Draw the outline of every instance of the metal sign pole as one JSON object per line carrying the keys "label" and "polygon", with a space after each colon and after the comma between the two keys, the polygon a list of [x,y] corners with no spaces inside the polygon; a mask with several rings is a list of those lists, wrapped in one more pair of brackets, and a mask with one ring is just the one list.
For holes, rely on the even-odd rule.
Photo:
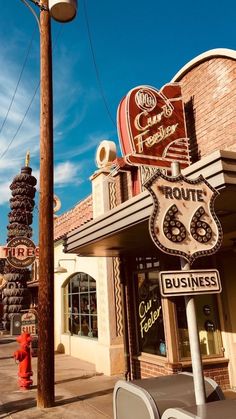
{"label": "metal sign pole", "polygon": [[[192,365],[194,384],[196,403],[196,405],[201,405],[205,403],[206,399],[204,380],[201,357],[200,348],[199,336],[198,331],[194,297],[190,295],[191,296],[185,296],[185,302],[188,330],[190,346]],[[180,258],[181,264],[181,269],[186,270],[190,269],[190,265],[182,258]]]}
{"label": "metal sign pole", "polygon": [[[195,395],[196,401],[196,405],[200,405],[205,404],[206,400],[206,396],[205,389],[203,372],[200,348],[199,336],[198,331],[196,315],[194,296],[185,296],[185,301],[186,313],[188,329],[191,355],[193,375]],[[171,165],[172,172],[172,176],[177,177],[180,173],[180,167],[178,162],[173,162]],[[180,258],[181,266],[181,270],[190,270],[190,265],[184,258]]]}

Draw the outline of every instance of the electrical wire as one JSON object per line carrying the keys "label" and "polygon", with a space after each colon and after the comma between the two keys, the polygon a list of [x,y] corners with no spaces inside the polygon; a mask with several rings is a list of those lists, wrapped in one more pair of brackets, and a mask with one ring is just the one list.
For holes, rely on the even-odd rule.
{"label": "electrical wire", "polygon": [[[104,92],[99,73],[98,67],[96,61],[95,54],[93,46],[91,32],[88,17],[86,5],[86,0],[83,1],[84,9],[85,19],[88,36],[92,57],[96,75],[97,80],[103,102],[107,112],[114,126],[116,127],[116,124],[111,114]],[[37,93],[38,89],[40,85],[40,81],[36,88],[28,106],[24,115],[14,135],[10,141],[4,152],[0,156],[1,160],[5,155],[11,146],[22,126],[29,110]],[[16,87],[13,97],[5,118],[1,127],[0,132],[3,127],[5,123],[13,102],[14,102],[15,95],[23,73],[24,69],[29,53],[28,52]],[[56,40],[53,50],[54,50],[56,44],[61,33],[62,29],[58,33]],[[31,43],[32,45],[32,40]]]}
{"label": "electrical wire", "polygon": [[10,111],[14,100],[20,83],[25,67],[27,62],[32,45],[33,39],[35,34],[35,30],[34,30],[28,47],[24,61],[22,67],[17,83],[15,89],[10,103],[4,119],[0,128],[0,134],[6,122]]}
{"label": "electrical wire", "polygon": [[83,2],[86,26],[88,34],[89,41],[91,52],[92,57],[96,75],[97,80],[100,92],[104,105],[109,116],[111,120],[115,127],[116,127],[116,124],[111,113],[106,99],[101,81],[99,72],[98,67],[96,61],[95,54],[93,46],[91,32],[88,17],[86,4],[86,0],[83,1]]}
{"label": "electrical wire", "polygon": [[39,82],[35,90],[30,102],[22,119],[15,133],[5,150],[0,156],[0,159],[2,159],[5,155],[9,149],[17,135],[21,128],[23,124],[29,110],[37,93],[38,89],[40,85],[40,82]]}
{"label": "electrical wire", "polygon": [[[26,0],[21,0],[25,5],[31,12],[36,20],[39,30],[40,33],[40,22],[37,14],[34,10]],[[35,2],[31,0],[34,4],[36,4]]]}
{"label": "electrical wire", "polygon": [[[40,86],[40,81],[39,81],[34,91],[33,95],[31,99],[24,115],[15,133],[10,141],[8,145],[4,151],[0,156],[0,160],[3,158],[8,151],[16,137],[20,130],[28,113],[31,106],[33,102],[38,90]],[[62,31],[62,29],[61,27],[57,34],[55,44],[53,48],[53,52],[55,48]],[[22,72],[23,74],[23,71]]]}

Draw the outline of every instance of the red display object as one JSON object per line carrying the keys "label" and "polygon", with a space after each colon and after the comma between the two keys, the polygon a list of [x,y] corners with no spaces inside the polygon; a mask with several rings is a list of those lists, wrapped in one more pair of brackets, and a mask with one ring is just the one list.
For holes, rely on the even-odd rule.
{"label": "red display object", "polygon": [[24,389],[29,389],[32,384],[33,384],[33,380],[30,378],[33,374],[31,366],[31,352],[30,347],[31,341],[31,337],[29,333],[22,333],[21,335],[17,337],[17,341],[20,345],[20,349],[14,352],[13,357],[14,355],[15,361],[19,361],[19,366],[18,375],[19,379],[18,382],[20,387]]}
{"label": "red display object", "polygon": [[120,143],[122,152],[128,164],[137,165],[148,165],[164,167],[170,167],[172,161],[178,161],[183,169],[190,164],[190,163],[183,102],[181,96],[181,86],[177,83],[172,83],[164,86],[160,91],[150,86],[138,86],[131,90],[122,100],[118,109],[117,120]]}

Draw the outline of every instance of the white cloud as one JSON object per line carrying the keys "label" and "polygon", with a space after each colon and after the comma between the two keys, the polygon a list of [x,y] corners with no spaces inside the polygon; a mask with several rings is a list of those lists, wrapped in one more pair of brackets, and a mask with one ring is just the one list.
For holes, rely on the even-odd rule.
{"label": "white cloud", "polygon": [[78,174],[80,167],[78,164],[75,164],[69,161],[64,162],[60,163],[59,164],[55,166],[54,173],[54,182],[55,186],[59,187],[63,187],[67,185],[72,183],[77,185],[81,183],[82,182],[78,175]]}
{"label": "white cloud", "polygon": [[[10,195],[9,190],[9,186],[14,176],[20,172],[20,168],[24,165],[24,161],[27,150],[30,150],[31,160],[31,166],[35,167],[34,173],[38,178],[39,156],[39,95],[38,93],[33,101],[29,111],[20,129],[19,126],[26,112],[38,84],[37,76],[36,72],[36,78],[31,75],[30,80],[23,78],[20,83],[13,102],[3,126],[2,126],[14,93],[21,68],[19,64],[8,60],[6,55],[2,60],[0,53],[0,63],[1,67],[0,78],[0,205],[4,205],[9,199]],[[66,183],[66,165],[58,176],[61,185]],[[58,123],[62,123],[63,113],[60,118],[54,124],[55,129]],[[64,100],[64,111],[68,110],[69,104]],[[0,51],[4,50],[3,42],[0,47]],[[70,168],[74,177],[75,172],[74,168]],[[19,130],[16,136],[17,129]]]}
{"label": "white cloud", "polygon": [[[54,183],[55,187],[61,188],[71,184],[78,185],[82,183],[82,179],[79,176],[79,171],[81,170],[81,166],[73,163],[69,161],[65,161],[56,165],[54,169]],[[11,168],[13,173],[10,171],[8,171],[8,175],[6,175],[4,179],[1,179],[0,186],[0,205],[4,205],[9,203],[9,201],[11,194],[9,187],[15,175],[20,172],[20,167],[24,165],[20,164],[16,165],[15,161]],[[35,169],[32,174],[36,177],[37,181],[37,187],[38,191],[40,189],[39,182],[39,170]]]}
{"label": "white cloud", "polygon": [[0,205],[4,205],[5,204],[9,201],[11,192],[9,188],[10,185],[9,182],[5,181],[6,182],[0,183]]}
{"label": "white cloud", "polygon": [[79,145],[62,153],[58,153],[57,157],[60,158],[64,158],[69,159],[77,157],[86,153],[91,150],[94,150],[94,156],[95,154],[96,148],[99,146],[100,142],[106,139],[113,141],[114,133],[102,132],[94,132],[89,135],[83,143],[79,143],[79,138],[77,142]]}
{"label": "white cloud", "polygon": [[[35,142],[35,138],[39,136],[39,125],[38,96],[33,102],[29,112],[25,118],[21,128],[20,126],[33,95],[37,82],[34,83],[34,88],[29,84],[20,84],[19,88],[16,93],[14,100],[10,109],[9,108],[17,82],[17,77],[7,68],[5,68],[6,64],[1,68],[0,77],[0,88],[2,91],[0,97],[0,128],[2,128],[0,134],[0,142],[1,146],[0,153],[0,178],[2,174],[1,169],[5,167],[11,167],[12,163],[11,158],[14,158],[15,164],[18,160],[22,160],[28,148]],[[5,120],[6,114],[8,119]]]}
{"label": "white cloud", "polygon": [[[8,39],[5,45],[3,37],[0,48],[0,174],[0,205],[6,205],[10,197],[9,186],[14,176],[20,172],[20,168],[24,165],[24,161],[27,150],[30,150],[31,159],[30,165],[33,169],[33,175],[38,179],[37,190],[39,187],[39,90],[37,93],[18,133],[16,133],[28,107],[38,84],[39,76],[38,62],[34,54],[36,50],[38,55],[38,45],[32,50],[19,85],[11,108],[8,113],[6,122],[1,130],[2,125],[12,99],[22,67],[26,50],[26,43],[20,42],[14,45],[14,40]],[[67,51],[59,50],[54,60],[54,66],[57,70],[54,73],[54,139],[55,143],[69,138],[70,132],[76,128],[86,116],[90,103],[96,101],[97,97],[92,88],[86,91],[86,101],[84,101],[84,89],[74,77],[75,67],[79,58],[72,54],[66,57],[66,66],[64,55]],[[68,151],[56,155],[57,160],[64,161],[55,166],[55,186],[61,188],[72,184],[77,185],[82,182],[79,173],[81,166],[70,161],[71,157],[76,157],[96,147],[102,135],[93,134],[80,143],[76,142],[76,148],[71,141]],[[23,35],[19,32],[17,40]],[[79,112],[75,111],[78,106]]]}

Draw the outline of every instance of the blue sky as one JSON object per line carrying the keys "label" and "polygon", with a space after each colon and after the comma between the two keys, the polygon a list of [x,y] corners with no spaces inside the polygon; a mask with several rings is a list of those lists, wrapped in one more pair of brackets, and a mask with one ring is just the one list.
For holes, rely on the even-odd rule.
{"label": "blue sky", "polygon": [[[97,147],[102,140],[109,139],[118,143],[116,123],[116,113],[119,102],[130,89],[138,85],[147,84],[158,88],[170,81],[180,68],[197,55],[214,48],[236,48],[236,10],[235,1],[203,0],[194,3],[185,0],[164,2],[153,0],[146,2],[139,0],[120,0],[116,3],[109,0],[79,0],[78,14],[74,21],[66,24],[52,23],[54,96],[55,191],[62,203],[60,213],[66,211],[92,192],[89,177],[96,170],[95,155]],[[39,170],[39,81],[39,37],[37,25],[33,16],[21,0],[1,1],[0,28],[0,234],[0,244],[6,241],[10,195],[9,186],[13,178],[23,165],[26,152],[30,149],[33,172],[38,178]],[[37,233],[38,211],[36,207],[34,214],[35,241],[37,242]],[[36,12],[38,8],[29,2]],[[92,41],[93,54],[92,55],[90,40]]]}

